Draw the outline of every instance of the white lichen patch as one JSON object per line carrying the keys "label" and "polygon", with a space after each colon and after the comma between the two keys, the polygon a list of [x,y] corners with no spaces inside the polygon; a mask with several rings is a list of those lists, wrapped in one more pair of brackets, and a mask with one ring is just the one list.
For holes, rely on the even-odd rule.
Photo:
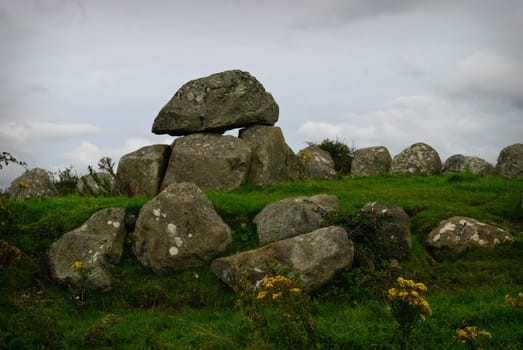
{"label": "white lichen patch", "polygon": [[175,235],[177,230],[176,224],[175,226],[173,223],[169,223],[167,226],[167,232],[172,235]]}
{"label": "white lichen patch", "polygon": [[177,255],[179,252],[178,248],[174,246],[172,246],[171,248],[170,246],[169,253],[172,257],[173,256]]}
{"label": "white lichen patch", "polygon": [[82,231],[86,231],[88,228],[89,227],[85,224],[82,226],[81,226],[80,230]]}
{"label": "white lichen patch", "polygon": [[188,234],[188,238],[192,238],[193,235],[190,233]]}
{"label": "white lichen patch", "polygon": [[479,240],[479,235],[480,234],[476,233],[472,235],[471,238],[472,240],[477,241]]}
{"label": "white lichen patch", "polygon": [[495,238],[493,243],[495,244],[493,245],[496,245],[500,243],[500,240],[496,238]]}
{"label": "white lichen patch", "polygon": [[179,247],[181,247],[183,244],[183,240],[179,237],[174,237],[174,241],[176,246]]}
{"label": "white lichen patch", "polygon": [[433,239],[433,242],[438,242],[441,238],[441,234],[439,233],[435,235]]}
{"label": "white lichen patch", "polygon": [[384,214],[388,212],[388,209],[385,209],[381,210],[381,213]]}
{"label": "white lichen patch", "polygon": [[455,230],[455,224],[451,222],[449,222],[445,224],[443,228],[440,229],[439,233],[444,233],[448,231],[452,231]]}
{"label": "white lichen patch", "polygon": [[154,216],[159,217],[160,217],[161,213],[161,212],[160,208],[156,208],[152,210]]}
{"label": "white lichen patch", "polygon": [[120,222],[116,221],[113,222],[113,227],[115,228],[119,228],[120,226]]}
{"label": "white lichen patch", "polygon": [[485,240],[481,239],[478,241],[478,244],[481,246],[488,244],[487,243]]}

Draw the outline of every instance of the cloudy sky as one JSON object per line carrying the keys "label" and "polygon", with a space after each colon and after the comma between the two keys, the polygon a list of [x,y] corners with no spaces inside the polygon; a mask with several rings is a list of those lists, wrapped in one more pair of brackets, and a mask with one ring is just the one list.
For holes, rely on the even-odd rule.
{"label": "cloudy sky", "polygon": [[[29,165],[56,171],[72,165],[82,175],[104,155],[116,159],[145,145],[173,142],[171,137],[154,135],[150,131],[155,116],[181,85],[190,80],[228,69],[242,69],[254,75],[275,98],[280,107],[278,126],[282,128],[288,144],[297,152],[309,141],[318,142],[326,138],[337,139],[358,148],[383,144],[394,155],[415,142],[426,142],[438,151],[443,160],[455,153],[478,156],[495,164],[499,151],[506,146],[523,140],[523,0],[302,0],[298,1],[266,0],[0,0],[0,150],[9,152]],[[0,189],[24,170],[14,164],[0,170]]]}

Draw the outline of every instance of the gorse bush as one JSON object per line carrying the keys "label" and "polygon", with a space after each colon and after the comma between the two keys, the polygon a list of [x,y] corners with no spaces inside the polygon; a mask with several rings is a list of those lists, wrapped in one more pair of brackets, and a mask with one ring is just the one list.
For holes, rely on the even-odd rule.
{"label": "gorse bush", "polygon": [[456,330],[454,338],[462,344],[466,345],[469,349],[473,350],[477,349],[481,349],[480,344],[486,339],[491,339],[492,337],[491,333],[487,331],[478,329],[478,327],[474,326],[465,326],[467,327],[460,328]]}

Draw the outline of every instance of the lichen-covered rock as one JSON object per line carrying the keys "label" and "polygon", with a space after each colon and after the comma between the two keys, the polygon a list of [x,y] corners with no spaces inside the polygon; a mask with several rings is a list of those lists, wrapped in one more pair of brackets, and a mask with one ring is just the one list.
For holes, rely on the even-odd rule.
{"label": "lichen-covered rock", "polygon": [[226,136],[215,134],[193,134],[178,138],[174,141],[169,162],[161,187],[163,189],[173,183],[180,182],[192,182],[202,189],[206,190],[227,191],[233,190],[246,182],[251,160],[251,148],[242,140],[232,136]]}
{"label": "lichen-covered rock", "polygon": [[174,136],[185,135],[197,132],[213,132],[222,133],[227,130],[245,127],[256,124],[274,125],[278,119],[279,109],[271,94],[267,92],[259,81],[247,72],[236,70],[230,70],[191,81],[183,85],[174,96],[162,109],[154,121],[151,131],[156,134],[169,134]]}
{"label": "lichen-covered rock", "polygon": [[325,224],[325,219],[327,215],[339,212],[339,203],[337,197],[332,195],[321,194],[309,197],[304,196],[289,198],[274,202],[266,206],[261,212],[257,214],[253,221],[257,226],[257,232],[260,244],[264,244],[283,239],[310,232],[319,228]]}
{"label": "lichen-covered rock", "polygon": [[391,163],[391,156],[387,148],[382,146],[376,146],[374,147],[370,147],[358,149],[354,152],[354,156],[351,165],[351,176],[369,176],[387,173],[390,171]]}
{"label": "lichen-covered rock", "polygon": [[518,143],[506,147],[501,151],[498,157],[496,169],[499,174],[504,177],[509,178],[515,178],[523,176],[523,143]]}
{"label": "lichen-covered rock", "polygon": [[478,157],[465,156],[460,154],[455,154],[457,155],[453,155],[446,160],[443,167],[443,173],[447,174],[463,172],[469,172],[475,174],[487,175],[491,175],[495,173],[494,166],[482,159]]}
{"label": "lichen-covered rock", "polygon": [[171,146],[158,144],[144,147],[122,156],[119,162],[116,175],[116,189],[119,193],[124,194],[130,197],[141,196],[154,196],[159,193],[160,188],[167,166],[171,152]]}
{"label": "lichen-covered rock", "polygon": [[281,128],[261,125],[254,125],[240,131],[239,138],[247,144],[251,150],[252,154],[249,170],[246,183],[262,186],[274,183],[295,180],[296,175],[293,174],[293,157],[296,157],[289,147],[286,143]]}
{"label": "lichen-covered rock", "polygon": [[12,181],[7,191],[9,198],[14,199],[25,199],[35,197],[47,198],[57,196],[58,192],[53,183],[49,175],[49,172],[44,169],[39,168],[35,168],[26,172]]}
{"label": "lichen-covered rock", "polygon": [[101,195],[111,194],[113,192],[115,184],[115,179],[111,174],[104,172],[97,172],[93,174],[88,174],[83,176],[78,179],[76,186],[77,193],[96,196]]}
{"label": "lichen-covered rock", "polygon": [[333,279],[337,273],[351,267],[354,255],[354,247],[345,230],[337,226],[331,226],[316,230],[312,232],[276,242],[270,244],[258,249],[239,253],[235,255],[214,260],[210,268],[219,278],[236,291],[248,288],[255,289],[264,278],[278,274],[284,271],[291,277],[295,276],[305,292],[311,292],[326,284]]}
{"label": "lichen-covered rock", "polygon": [[370,246],[380,258],[404,260],[409,257],[412,247],[410,225],[410,218],[402,209],[396,206],[377,202],[370,202],[363,207],[358,214],[359,230],[361,234],[354,238],[356,246],[360,244]]}
{"label": "lichen-covered rock", "polygon": [[334,179],[338,177],[334,166],[334,161],[328,152],[315,145],[309,145],[309,146],[301,150],[297,154],[304,166],[305,177],[309,179]]}
{"label": "lichen-covered rock", "polygon": [[440,173],[442,165],[439,155],[431,146],[423,143],[416,143],[405,149],[393,158],[391,164],[391,173],[401,173],[421,175],[436,175]]}
{"label": "lichen-covered rock", "polygon": [[483,223],[471,218],[459,216],[455,216],[442,222],[427,235],[426,242],[427,246],[431,248],[447,248],[456,252],[461,252],[471,247],[480,247],[491,248],[500,243],[512,243],[513,239],[511,235],[503,229]]}
{"label": "lichen-covered rock", "polygon": [[165,274],[193,267],[204,266],[219,254],[224,251],[231,241],[231,231],[229,227],[217,214],[212,204],[198,187],[192,183],[175,183],[168,187],[143,206],[136,223],[134,235],[135,243],[134,252],[141,264],[152,269],[156,274]]}
{"label": "lichen-covered rock", "polygon": [[119,263],[122,255],[124,239],[126,235],[125,220],[125,208],[107,208],[99,211],[94,214],[81,226],[65,234],[50,246],[48,253],[51,276],[56,281],[76,288],[98,290],[109,290],[112,286],[110,271],[112,265]]}

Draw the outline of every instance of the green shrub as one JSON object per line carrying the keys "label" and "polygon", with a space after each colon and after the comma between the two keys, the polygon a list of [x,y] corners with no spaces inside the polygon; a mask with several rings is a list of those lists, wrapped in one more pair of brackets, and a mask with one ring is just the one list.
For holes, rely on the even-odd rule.
{"label": "green shrub", "polygon": [[329,153],[333,160],[335,169],[338,173],[343,175],[350,174],[351,169],[351,165],[354,154],[355,148],[347,146],[346,144],[337,139],[335,140],[325,139],[316,146]]}

